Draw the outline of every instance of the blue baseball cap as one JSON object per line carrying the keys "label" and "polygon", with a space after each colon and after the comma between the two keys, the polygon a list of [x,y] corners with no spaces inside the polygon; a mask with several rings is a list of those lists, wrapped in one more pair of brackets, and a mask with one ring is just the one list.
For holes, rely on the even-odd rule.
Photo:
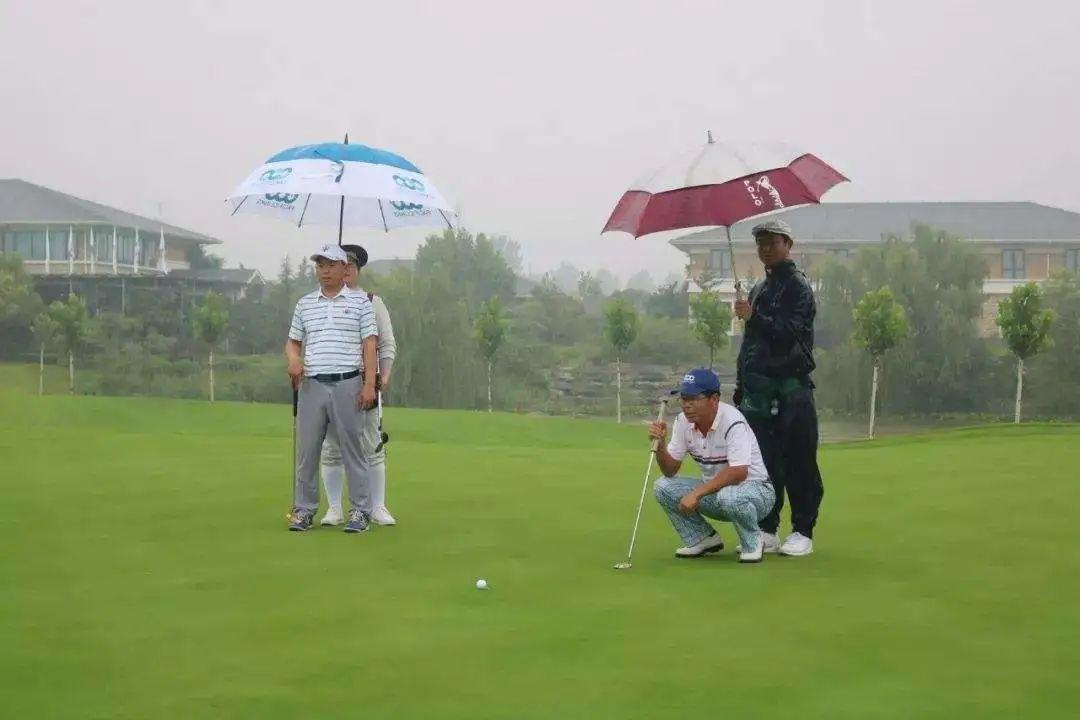
{"label": "blue baseball cap", "polygon": [[696,368],[686,373],[683,378],[680,387],[671,393],[690,397],[721,392],[721,385],[718,377],[712,370],[705,368]]}

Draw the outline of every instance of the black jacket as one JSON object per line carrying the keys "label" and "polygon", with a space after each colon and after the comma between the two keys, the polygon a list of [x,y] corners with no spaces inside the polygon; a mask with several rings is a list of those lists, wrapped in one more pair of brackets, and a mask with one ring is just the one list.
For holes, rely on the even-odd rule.
{"label": "black jacket", "polygon": [[738,385],[741,389],[747,372],[774,378],[800,378],[806,380],[815,367],[813,356],[814,337],[813,326],[817,308],[812,289],[804,273],[797,269],[793,261],[787,260],[766,271],[766,277],[751,290],[749,298],[752,308],[751,317],[746,321],[744,335],[738,359]]}

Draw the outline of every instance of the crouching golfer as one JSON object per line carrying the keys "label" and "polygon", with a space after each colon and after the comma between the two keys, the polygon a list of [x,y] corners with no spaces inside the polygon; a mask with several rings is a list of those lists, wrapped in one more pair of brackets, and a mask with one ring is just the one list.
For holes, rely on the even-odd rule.
{"label": "crouching golfer", "polygon": [[[649,432],[650,438],[661,440],[656,456],[663,475],[654,485],[654,495],[684,543],[675,553],[677,558],[693,558],[720,551],[725,546],[721,537],[705,517],[732,522],[740,541],[739,562],[761,562],[763,555],[762,533],[757,523],[772,510],[775,497],[756,439],[742,414],[732,406],[720,401],[720,380],[710,369],[698,368],[686,374],[678,391],[682,410],[675,422],[670,443],[664,447],[667,436],[666,422],[652,422]],[[702,479],[677,475],[683,459],[688,453],[701,468]]]}

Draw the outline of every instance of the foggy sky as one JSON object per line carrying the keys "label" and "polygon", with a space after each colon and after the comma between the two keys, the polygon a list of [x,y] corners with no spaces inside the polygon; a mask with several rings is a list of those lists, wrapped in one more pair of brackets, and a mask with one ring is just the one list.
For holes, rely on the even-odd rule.
{"label": "foggy sky", "polygon": [[[0,0],[0,177],[17,177],[155,218],[162,203],[164,220],[221,238],[226,259],[273,273],[285,252],[297,257],[335,234],[331,228],[297,230],[264,218],[226,216],[222,199],[253,169],[276,151],[298,144],[337,140],[348,130],[353,141],[393,150],[418,164],[461,211],[467,228],[517,239],[534,275],[567,260],[583,268],[607,267],[623,278],[645,267],[658,279],[683,267],[684,257],[661,238],[598,234],[622,191],[645,170],[704,141],[707,128],[719,139],[781,139],[820,156],[854,180],[827,195],[825,200],[972,201],[1032,200],[1080,212],[1080,48],[1080,8],[1069,2],[880,2],[785,0],[750,2],[445,2],[113,1]],[[412,256],[423,232],[352,231],[345,236],[368,247],[373,258]]]}

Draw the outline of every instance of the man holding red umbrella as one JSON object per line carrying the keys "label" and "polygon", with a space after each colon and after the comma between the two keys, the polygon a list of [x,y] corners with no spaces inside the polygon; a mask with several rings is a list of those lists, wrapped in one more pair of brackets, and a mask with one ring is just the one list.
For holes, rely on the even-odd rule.
{"label": "man holding red umbrella", "polygon": [[[736,314],[747,323],[738,365],[738,385],[733,403],[749,419],[777,494],[773,511],[759,524],[765,535],[765,551],[797,556],[811,553],[813,531],[823,491],[816,459],[818,431],[812,391],[814,298],[809,283],[789,257],[794,234],[784,221],[772,219],[753,228],[759,256],[766,267],[766,277],[745,300],[736,270],[732,224],[758,216],[820,201],[823,194],[847,178],[815,155],[798,151],[784,143],[755,143],[735,144],[716,142],[710,131],[705,145],[661,168],[646,174],[621,196],[603,231],[623,231],[637,237],[667,230],[713,226],[724,227],[727,239]],[[791,500],[793,531],[781,546],[776,537],[785,488]]]}
{"label": "man holding red umbrella", "polygon": [[[794,232],[785,221],[773,218],[752,228],[760,261],[765,265],[765,279],[752,289],[748,299],[737,299],[734,312],[746,323],[738,360],[738,378],[734,401],[750,423],[762,451],[777,498],[771,511],[759,524],[764,536],[765,551],[792,556],[809,555],[813,547],[813,532],[824,490],[817,461],[818,425],[810,375],[816,366],[813,359],[815,300],[809,281],[790,258]],[[780,544],[777,535],[786,490],[791,506],[792,533]]]}

